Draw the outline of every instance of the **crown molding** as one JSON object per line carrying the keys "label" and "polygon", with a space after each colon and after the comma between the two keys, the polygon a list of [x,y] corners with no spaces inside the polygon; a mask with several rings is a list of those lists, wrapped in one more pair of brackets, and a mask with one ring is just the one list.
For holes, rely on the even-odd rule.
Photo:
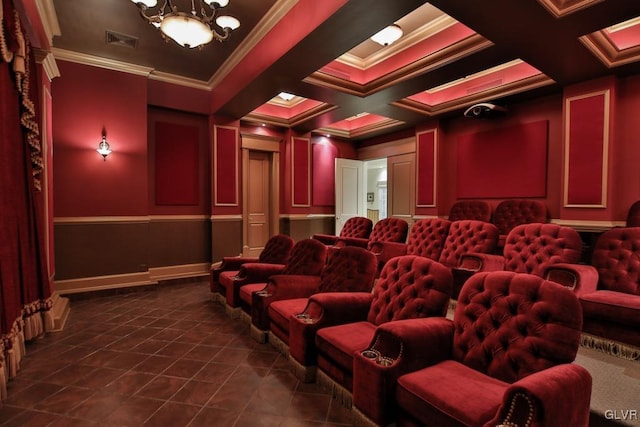
{"label": "crown molding", "polygon": [[53,48],[52,51],[56,59],[112,70],[148,77],[153,70],[153,68],[141,66],[115,60],[67,50],[58,48]]}
{"label": "crown molding", "polygon": [[207,82],[203,81],[180,76],[168,73],[161,72],[157,71],[152,71],[149,75],[149,79],[182,86],[203,90],[210,91],[213,87]]}

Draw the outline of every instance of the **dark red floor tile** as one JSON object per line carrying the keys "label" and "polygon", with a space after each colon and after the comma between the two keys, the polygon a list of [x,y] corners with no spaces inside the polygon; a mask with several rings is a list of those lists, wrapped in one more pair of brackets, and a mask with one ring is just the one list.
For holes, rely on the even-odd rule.
{"label": "dark red floor tile", "polygon": [[154,426],[170,426],[174,427],[185,426],[194,418],[201,408],[198,406],[190,405],[174,402],[167,402],[145,422],[145,425]]}
{"label": "dark red floor tile", "polygon": [[142,388],[137,394],[140,396],[166,400],[172,397],[182,386],[188,382],[188,380],[183,378],[172,377],[160,375],[156,377]]}

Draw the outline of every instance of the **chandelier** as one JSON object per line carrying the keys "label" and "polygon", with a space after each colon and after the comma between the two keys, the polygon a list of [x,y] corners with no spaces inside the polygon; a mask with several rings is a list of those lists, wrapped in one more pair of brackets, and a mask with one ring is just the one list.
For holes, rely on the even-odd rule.
{"label": "chandelier", "polygon": [[[227,40],[231,32],[239,27],[240,23],[236,18],[229,16],[218,16],[219,9],[228,5],[229,0],[191,0],[191,12],[181,12],[172,0],[164,0],[164,4],[154,12],[149,9],[157,6],[158,0],[130,0],[138,6],[141,16],[154,27],[158,28],[165,39],[171,39],[183,47],[194,48],[202,46],[210,42],[214,39],[221,41]],[[196,8],[196,3],[199,7],[199,12]]]}

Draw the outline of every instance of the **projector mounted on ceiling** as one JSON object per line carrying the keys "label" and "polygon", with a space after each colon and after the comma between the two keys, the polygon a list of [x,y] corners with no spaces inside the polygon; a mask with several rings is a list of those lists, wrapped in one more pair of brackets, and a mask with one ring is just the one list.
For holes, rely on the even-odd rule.
{"label": "projector mounted on ceiling", "polygon": [[507,108],[491,103],[479,103],[471,106],[465,110],[464,115],[465,117],[474,118],[487,118],[503,114],[507,112]]}

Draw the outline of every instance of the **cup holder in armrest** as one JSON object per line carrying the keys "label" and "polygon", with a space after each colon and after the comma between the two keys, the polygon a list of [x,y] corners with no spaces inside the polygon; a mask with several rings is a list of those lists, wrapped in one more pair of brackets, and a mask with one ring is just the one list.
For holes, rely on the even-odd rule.
{"label": "cup holder in armrest", "polygon": [[376,361],[377,364],[385,367],[390,366],[394,363],[395,360],[389,357],[380,356]]}
{"label": "cup holder in armrest", "polygon": [[377,351],[372,349],[368,349],[361,352],[362,356],[363,356],[368,359],[375,360],[376,360],[380,357],[380,353]]}
{"label": "cup holder in armrest", "polygon": [[298,313],[300,314],[296,314],[295,317],[300,320],[304,323],[309,323],[307,324],[315,323],[315,320],[306,313]]}

